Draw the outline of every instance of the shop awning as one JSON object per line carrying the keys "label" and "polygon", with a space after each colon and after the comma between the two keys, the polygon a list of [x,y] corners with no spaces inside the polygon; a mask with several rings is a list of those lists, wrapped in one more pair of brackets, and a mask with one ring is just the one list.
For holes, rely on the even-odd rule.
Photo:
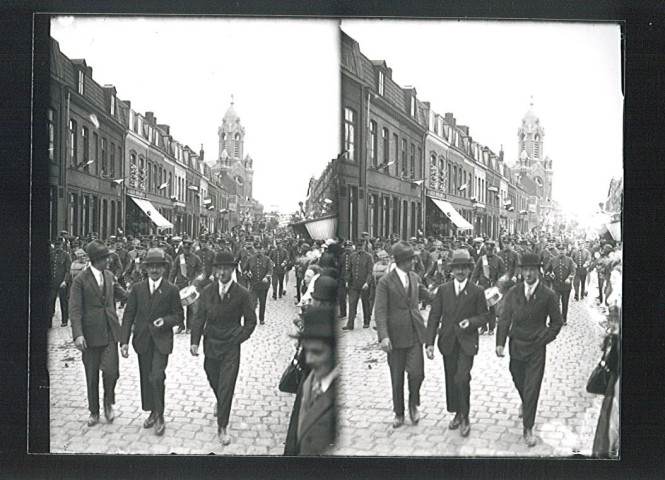
{"label": "shop awning", "polygon": [[429,197],[442,212],[456,225],[458,229],[463,230],[472,230],[473,226],[458,213],[455,209],[449,202],[430,197]]}
{"label": "shop awning", "polygon": [[314,219],[297,222],[289,225],[294,231],[294,232],[304,236],[316,240],[325,240],[336,236],[337,224],[337,215],[327,215],[327,216]]}
{"label": "shop awning", "polygon": [[158,228],[165,228],[163,229],[174,228],[173,224],[163,217],[150,201],[143,199],[138,198],[128,195],[135,203],[151,220]]}

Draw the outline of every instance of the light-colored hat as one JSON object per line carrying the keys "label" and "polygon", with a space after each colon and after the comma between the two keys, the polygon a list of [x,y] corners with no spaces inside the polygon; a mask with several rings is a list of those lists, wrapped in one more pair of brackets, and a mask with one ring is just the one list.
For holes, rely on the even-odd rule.
{"label": "light-colored hat", "polygon": [[470,267],[472,263],[472,259],[467,249],[457,249],[452,254],[451,260],[449,264],[451,267],[456,266],[465,266]]}

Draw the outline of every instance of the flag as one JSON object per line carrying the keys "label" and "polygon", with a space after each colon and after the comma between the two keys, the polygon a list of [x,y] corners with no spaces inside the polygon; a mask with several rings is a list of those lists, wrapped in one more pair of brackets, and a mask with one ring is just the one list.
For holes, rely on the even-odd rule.
{"label": "flag", "polygon": [[163,190],[164,189],[168,186],[168,182],[167,182],[163,183],[163,184],[159,186],[159,190]]}

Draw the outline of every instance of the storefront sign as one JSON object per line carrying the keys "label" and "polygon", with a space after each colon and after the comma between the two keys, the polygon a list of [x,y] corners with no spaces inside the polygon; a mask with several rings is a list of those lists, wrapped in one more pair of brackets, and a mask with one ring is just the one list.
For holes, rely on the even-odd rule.
{"label": "storefront sign", "polygon": [[146,196],[145,192],[142,191],[129,188],[127,188],[126,191],[127,194],[135,197],[142,198],[146,198]]}
{"label": "storefront sign", "polygon": [[445,200],[446,198],[446,194],[442,193],[441,192],[437,190],[433,190],[427,187],[426,192],[426,196],[428,196],[432,198],[436,198],[441,200]]}

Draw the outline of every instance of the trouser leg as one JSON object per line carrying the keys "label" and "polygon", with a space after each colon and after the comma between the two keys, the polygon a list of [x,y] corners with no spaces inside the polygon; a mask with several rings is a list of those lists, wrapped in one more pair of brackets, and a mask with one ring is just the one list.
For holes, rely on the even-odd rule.
{"label": "trouser leg", "polygon": [[104,387],[104,405],[113,405],[115,402],[115,388],[119,375],[119,356],[117,343],[112,342],[102,350],[100,364],[100,369],[102,373],[102,379]]}
{"label": "trouser leg", "polygon": [[153,356],[153,352],[155,349],[154,343],[150,340],[148,351],[142,354],[138,354],[139,369],[140,377],[141,399],[142,409],[145,411],[154,411],[155,409],[154,398],[152,390],[152,386],[150,380],[150,373],[152,370]]}
{"label": "trouser leg", "polygon": [[536,411],[543,377],[544,373],[546,356],[545,347],[543,347],[529,357],[524,364],[523,404],[524,408],[523,426],[526,428],[532,428],[535,422]]}
{"label": "trouser leg", "polygon": [[376,286],[375,282],[371,282],[370,284],[369,291],[369,305],[370,315],[373,310],[374,305],[376,296]]}
{"label": "trouser leg", "polygon": [[581,283],[581,276],[577,273],[574,277],[573,282],[573,286],[575,294],[575,299],[580,298],[579,294],[580,292],[580,283],[584,284],[583,283],[583,280]]}
{"label": "trouser leg", "polygon": [[393,406],[394,413],[399,416],[404,416],[404,376],[407,353],[407,349],[393,349],[387,356],[391,379]]}
{"label": "trouser leg", "polygon": [[409,389],[409,406],[420,406],[420,389],[424,379],[424,363],[423,346],[418,343],[407,350],[407,353],[405,361],[405,372],[406,370]]}
{"label": "trouser leg", "polygon": [[348,324],[351,326],[353,326],[357,312],[357,307],[360,296],[360,290],[354,288],[350,288],[348,294],[349,298],[349,302],[348,309],[349,307]]}
{"label": "trouser leg", "polygon": [[445,384],[446,400],[447,412],[456,413],[460,411],[460,403],[459,401],[460,397],[455,380],[455,376],[458,369],[458,361],[457,350],[459,347],[457,341],[451,355],[444,355],[443,357]]}
{"label": "trouser leg", "polygon": [[369,325],[371,320],[371,308],[369,294],[369,288],[367,289],[361,290],[361,298],[363,310],[363,325]]}
{"label": "trouser leg", "polygon": [[301,289],[302,279],[298,277],[296,279],[296,298],[299,303],[301,299]]}
{"label": "trouser leg", "polygon": [[344,280],[339,280],[338,285],[338,301],[340,313],[343,317],[347,315],[347,289]]}
{"label": "trouser leg", "polygon": [[68,302],[69,288],[66,288],[58,291],[59,298],[60,302],[61,316],[61,324],[68,324]]}
{"label": "trouser leg", "polygon": [[154,347],[152,354],[152,363],[149,375],[149,381],[151,388],[153,403],[153,410],[162,416],[164,412],[165,396],[165,370],[167,366],[169,355],[160,353],[158,349]]}
{"label": "trouser leg", "polygon": [[525,362],[511,357],[509,364],[509,368],[514,384],[515,385],[521,400],[522,404],[524,404],[524,389],[525,367]]}
{"label": "trouser leg", "polygon": [[258,293],[259,305],[259,320],[264,322],[265,318],[266,300],[268,291],[266,290],[262,290],[257,292]]}
{"label": "trouser leg", "polygon": [[55,304],[58,297],[58,290],[51,288],[49,291],[48,303],[49,307],[49,315],[47,323],[48,327],[51,327],[52,322],[55,311]]}
{"label": "trouser leg", "polygon": [[276,299],[279,292],[281,295],[281,289],[278,290],[279,286],[279,281],[277,272],[276,274],[275,272],[271,279],[272,295],[273,299]]}
{"label": "trouser leg", "polygon": [[586,279],[587,275],[586,273],[584,274],[580,274],[581,284],[581,296],[580,298],[584,297],[586,294]]}
{"label": "trouser leg", "polygon": [[458,412],[466,418],[468,417],[470,409],[470,395],[471,369],[473,365],[473,361],[474,357],[465,353],[458,345],[457,352],[457,368],[453,380],[455,384],[458,397],[458,403],[459,407]]}
{"label": "trouser leg", "polygon": [[282,293],[284,291],[284,287],[285,273],[283,272],[279,273],[278,272],[279,287],[278,294],[281,299]]}
{"label": "trouser leg", "polygon": [[566,290],[561,292],[562,311],[563,321],[566,322],[567,320],[569,302],[570,294],[570,290]]}
{"label": "trouser leg", "polygon": [[599,299],[601,303],[603,302],[604,282],[604,277],[603,279],[602,275],[598,274],[598,285],[599,295]]}
{"label": "trouser leg", "polygon": [[99,374],[101,355],[102,349],[105,347],[89,347],[84,351],[82,353],[82,360],[84,365],[86,380],[88,404],[89,411],[93,414],[99,414]]}
{"label": "trouser leg", "polygon": [[491,307],[490,307],[487,313],[488,322],[489,326],[489,331],[494,331],[496,324],[496,314],[495,307],[493,306]]}
{"label": "trouser leg", "polygon": [[229,421],[231,405],[238,373],[239,369],[240,351],[240,345],[225,353],[222,359],[211,359],[206,357],[204,363],[204,368],[210,384],[217,398],[218,408],[217,422],[219,427],[226,427]]}

